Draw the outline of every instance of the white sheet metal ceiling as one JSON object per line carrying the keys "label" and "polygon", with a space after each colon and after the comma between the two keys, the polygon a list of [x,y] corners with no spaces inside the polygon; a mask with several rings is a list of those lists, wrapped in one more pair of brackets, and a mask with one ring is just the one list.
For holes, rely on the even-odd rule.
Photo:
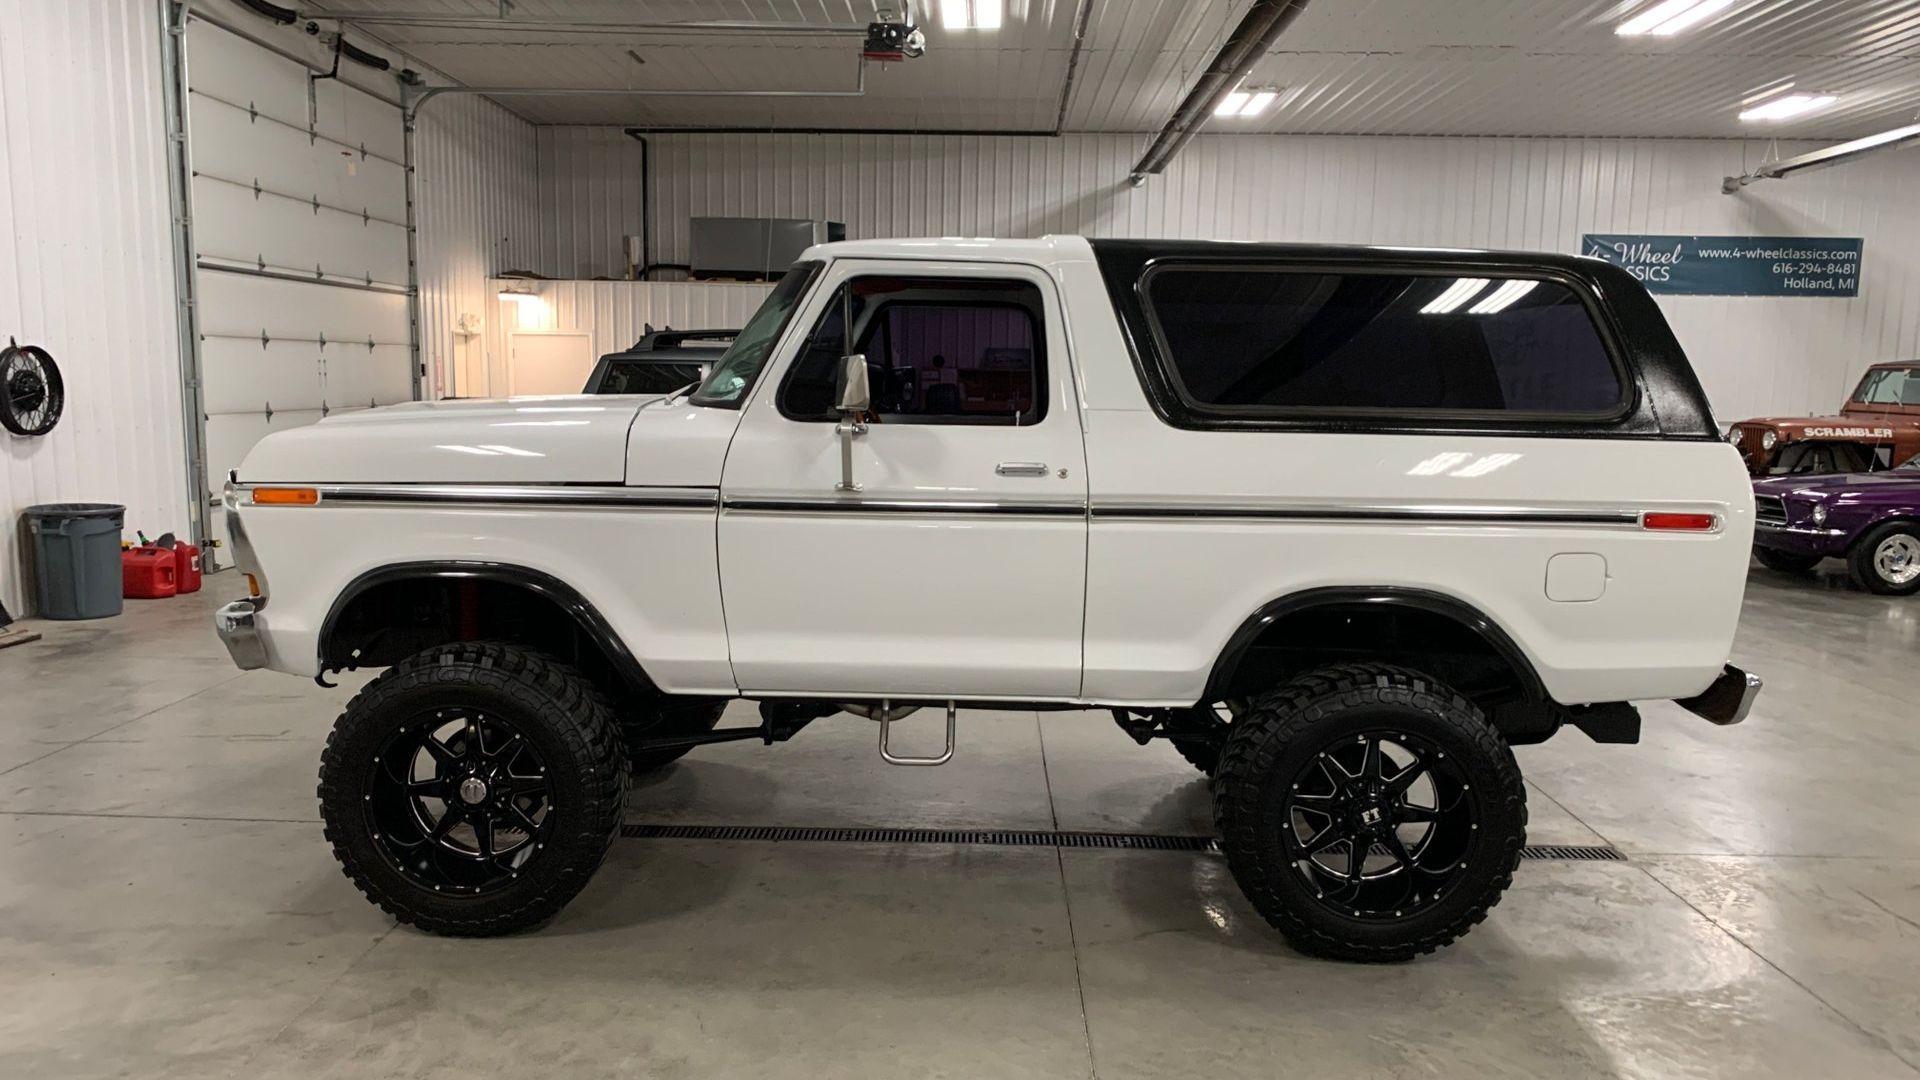
{"label": "white sheet metal ceiling", "polygon": [[[1007,23],[998,31],[946,31],[925,0],[913,4],[929,43],[923,59],[869,67],[864,97],[751,97],[648,96],[648,90],[850,90],[858,84],[855,35],[616,29],[608,24],[705,20],[828,27],[863,24],[890,0],[511,0],[509,25],[485,26],[503,10],[499,0],[329,0],[330,9],[426,14],[430,22],[366,24],[365,29],[469,85],[620,88],[634,95],[502,96],[499,102],[535,123],[619,124],[661,128],[1054,131],[1144,132],[1159,129],[1250,0],[1007,0]],[[1543,135],[1848,137],[1911,122],[1920,114],[1920,0],[1740,0],[1702,26],[1670,38],[1616,36],[1615,24],[1657,0],[1317,0],[1254,69],[1248,84],[1284,87],[1276,106],[1259,119],[1214,120],[1213,131],[1435,135]],[[1799,121],[1761,126],[1736,119],[1744,97],[1787,79],[1803,90],[1839,95],[1835,106]],[[1074,31],[1084,3],[1087,29],[1075,62]],[[561,20],[599,24],[589,29],[565,29]],[[1070,61],[1075,73],[1062,109]]]}

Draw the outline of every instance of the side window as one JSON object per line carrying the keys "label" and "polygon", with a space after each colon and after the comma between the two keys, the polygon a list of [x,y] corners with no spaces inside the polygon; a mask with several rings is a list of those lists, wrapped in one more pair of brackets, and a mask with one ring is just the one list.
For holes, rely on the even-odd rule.
{"label": "side window", "polygon": [[1585,303],[1567,286],[1548,280],[1399,273],[1330,272],[1247,267],[1211,268],[1168,266],[1149,272],[1144,284],[1146,303],[1171,380],[1198,413],[1248,417],[1329,410],[1376,412],[1509,413],[1571,419],[1616,414],[1627,402],[1626,388]]}
{"label": "side window", "polygon": [[1045,411],[1044,307],[1040,290],[1030,283],[1010,280],[873,276],[852,279],[834,293],[785,380],[778,400],[782,413],[793,420],[837,421],[833,405],[840,358],[850,352],[866,355],[874,419],[884,423],[1027,425],[1039,422]]}

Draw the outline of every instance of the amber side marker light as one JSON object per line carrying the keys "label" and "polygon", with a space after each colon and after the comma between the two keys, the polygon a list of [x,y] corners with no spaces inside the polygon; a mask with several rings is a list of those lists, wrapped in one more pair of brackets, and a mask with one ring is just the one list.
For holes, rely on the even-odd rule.
{"label": "amber side marker light", "polygon": [[257,505],[316,505],[319,500],[319,492],[312,488],[294,488],[261,487],[253,489],[253,503]]}
{"label": "amber side marker light", "polygon": [[1660,512],[1650,512],[1642,515],[1642,527],[1649,530],[1674,531],[1712,531],[1716,526],[1716,517],[1711,514]]}

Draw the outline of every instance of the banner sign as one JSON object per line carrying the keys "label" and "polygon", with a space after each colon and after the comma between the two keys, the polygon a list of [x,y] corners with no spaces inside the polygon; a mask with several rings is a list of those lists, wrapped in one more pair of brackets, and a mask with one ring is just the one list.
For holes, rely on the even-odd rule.
{"label": "banner sign", "polygon": [[1657,294],[1789,297],[1852,297],[1858,294],[1863,245],[1862,238],[1585,234],[1581,253],[1621,266]]}

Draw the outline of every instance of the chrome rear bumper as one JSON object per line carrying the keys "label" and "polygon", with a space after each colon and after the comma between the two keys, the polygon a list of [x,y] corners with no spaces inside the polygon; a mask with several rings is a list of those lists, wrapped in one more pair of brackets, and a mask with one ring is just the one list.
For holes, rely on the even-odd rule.
{"label": "chrome rear bumper", "polygon": [[1716,724],[1727,725],[1737,724],[1746,719],[1762,685],[1760,677],[1728,664],[1707,690],[1692,698],[1680,699],[1675,703]]}
{"label": "chrome rear bumper", "polygon": [[253,600],[245,599],[224,605],[215,615],[215,629],[237,667],[244,671],[267,667],[267,655],[265,643],[256,623],[256,607]]}

